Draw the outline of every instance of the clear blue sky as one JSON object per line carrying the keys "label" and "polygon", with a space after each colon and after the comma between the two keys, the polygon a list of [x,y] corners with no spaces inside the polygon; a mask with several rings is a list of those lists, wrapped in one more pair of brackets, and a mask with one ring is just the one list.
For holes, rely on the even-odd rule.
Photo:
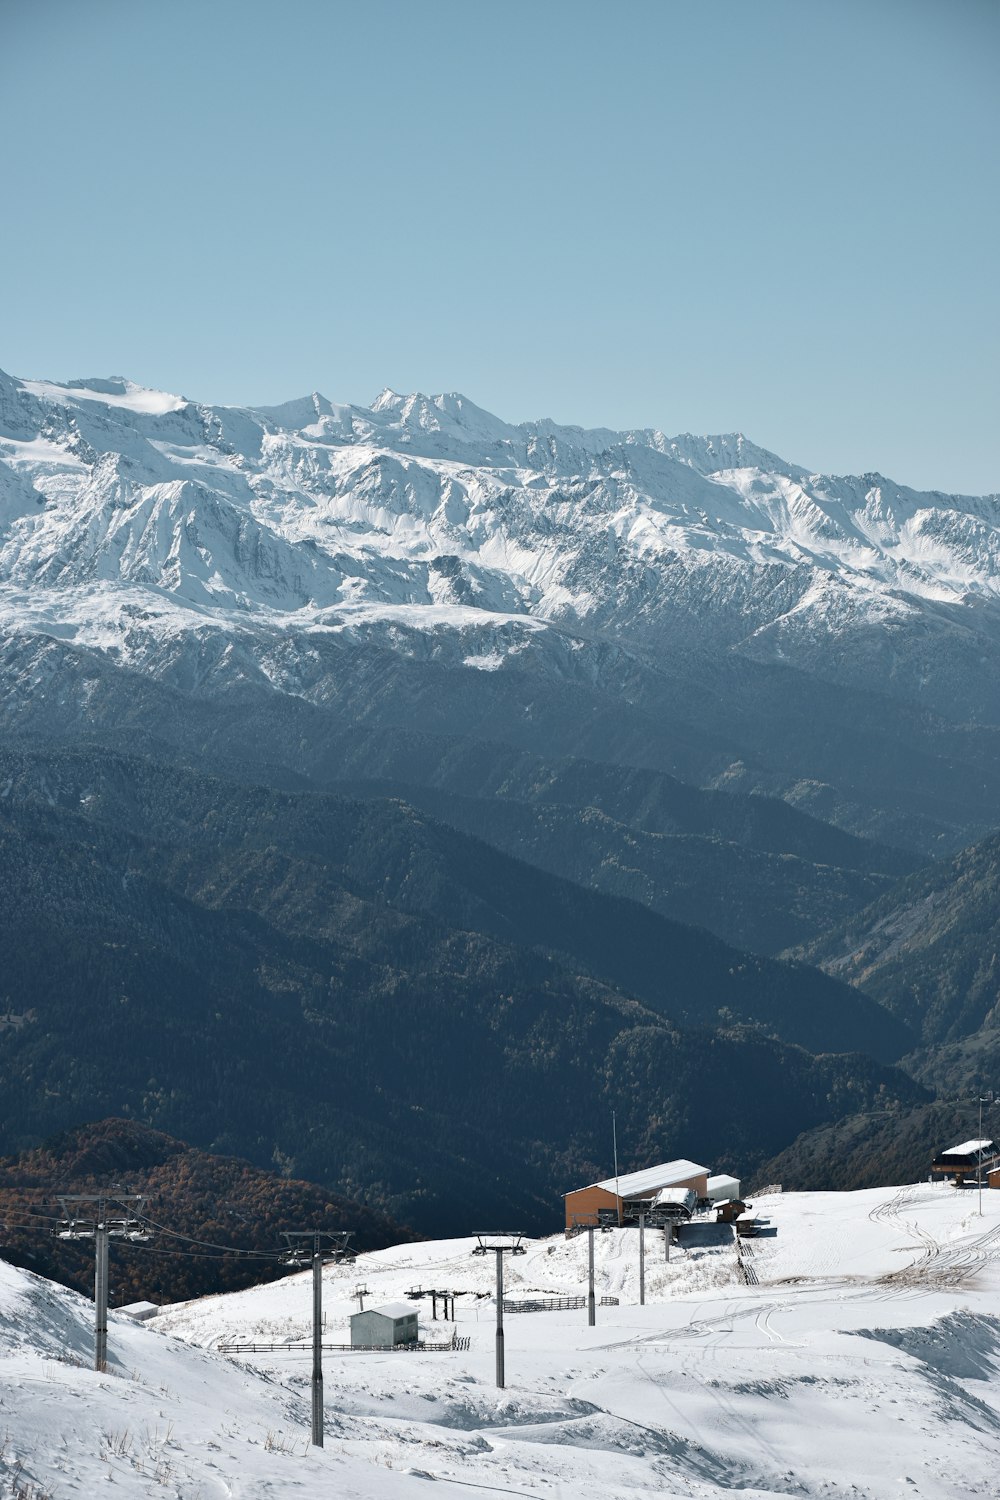
{"label": "clear blue sky", "polygon": [[369,402],[381,388],[461,391],[511,421],[543,415],[582,424],[706,431],[740,430],[806,466],[838,472],[877,469],[920,487],[1000,491],[998,376],[1000,280],[1000,3],[990,0],[199,0],[0,0],[2,367],[21,375],[60,377],[115,373],[215,403],[274,402],[317,388],[334,399]]}

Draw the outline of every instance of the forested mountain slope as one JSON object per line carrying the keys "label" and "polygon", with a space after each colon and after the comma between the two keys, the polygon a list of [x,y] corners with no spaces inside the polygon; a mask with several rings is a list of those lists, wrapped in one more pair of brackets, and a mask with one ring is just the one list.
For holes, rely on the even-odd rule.
{"label": "forested mountain slope", "polygon": [[418,1225],[503,1210],[541,1224],[568,1178],[607,1171],[606,1114],[616,1107],[634,1163],[691,1149],[746,1172],[804,1130],[885,1100],[924,1101],[923,1087],[884,1065],[904,1055],[930,1079],[919,1041],[971,1047],[990,1012],[989,956],[977,968],[956,933],[945,937],[952,988],[867,965],[877,999],[812,968],[766,956],[855,917],[922,860],[947,856],[1000,827],[1000,514],[998,498],[920,493],[880,475],[818,476],[735,434],[704,437],[502,422],[463,397],[381,394],[370,407],[339,406],[318,395],[263,409],[214,407],[111,377],[62,383],[0,375],[0,893],[3,897],[0,1140],[12,1151],[57,1128],[123,1112],[203,1148],[284,1165]]}
{"label": "forested mountain slope", "polygon": [[[896,1055],[907,1037],[877,1006],[816,972],[741,955],[703,933],[546,876],[397,804],[277,793],[117,760],[103,789],[98,775],[75,808],[0,798],[0,876],[8,919],[1,933],[0,1056],[7,1082],[0,1111],[0,1140],[9,1151],[83,1119],[125,1113],[213,1151],[274,1163],[414,1223],[463,1224],[500,1206],[534,1224],[549,1222],[565,1182],[605,1170],[607,1112],[615,1106],[631,1161],[690,1147],[735,1165],[759,1160],[803,1128],[881,1097],[919,1099],[919,1086],[859,1054],[861,1048]],[[817,1058],[789,1043],[796,1035],[843,1054]]]}
{"label": "forested mountain slope", "polygon": [[995,1021],[993,1013],[1000,1002],[1000,837],[997,833],[951,858],[919,871],[892,887],[882,898],[804,948],[803,956],[870,993],[915,1030],[926,1045],[958,1041]]}
{"label": "forested mountain slope", "polygon": [[[53,1233],[62,1211],[60,1195],[108,1193],[143,1195],[143,1204],[130,1210],[149,1222],[149,1243],[115,1242],[112,1249],[112,1305],[138,1300],[173,1301],[254,1285],[288,1273],[275,1257],[286,1245],[284,1230],[350,1230],[352,1248],[362,1252],[407,1240],[408,1230],[379,1212],[338,1196],[328,1188],[251,1166],[246,1160],[204,1153],[133,1120],[107,1119],[66,1131],[19,1155],[0,1158],[0,1256],[91,1295],[94,1272],[92,1243],[60,1240]],[[86,1206],[70,1204],[65,1211],[87,1218]]]}

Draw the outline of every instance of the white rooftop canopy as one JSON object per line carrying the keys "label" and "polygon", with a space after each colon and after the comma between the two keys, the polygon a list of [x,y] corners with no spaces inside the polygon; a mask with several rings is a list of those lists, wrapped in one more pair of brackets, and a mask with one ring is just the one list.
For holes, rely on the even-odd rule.
{"label": "white rooftop canopy", "polygon": [[971,1156],[981,1152],[994,1152],[994,1143],[990,1140],[971,1140],[949,1148],[942,1154],[950,1156]]}
{"label": "white rooftop canopy", "polygon": [[137,1321],[144,1321],[160,1312],[160,1306],[149,1301],[138,1301],[118,1308],[120,1311]]}
{"label": "white rooftop canopy", "polygon": [[654,1197],[653,1206],[658,1208],[662,1206],[677,1205],[684,1207],[693,1206],[696,1201],[696,1196],[692,1189],[684,1187],[674,1187],[660,1190]]}
{"label": "white rooftop canopy", "polygon": [[419,1310],[416,1306],[403,1302],[390,1302],[366,1309],[366,1312],[376,1313],[396,1321],[418,1315]]}
{"label": "white rooftop canopy", "polygon": [[656,1193],[660,1189],[676,1185],[696,1176],[707,1176],[709,1169],[685,1159],[679,1159],[636,1172],[625,1174],[588,1185],[601,1188],[613,1194],[617,1193],[622,1198]]}
{"label": "white rooftop canopy", "polygon": [[731,1193],[738,1196],[741,1187],[740,1180],[728,1175],[720,1174],[709,1177],[707,1187],[708,1195],[710,1199],[714,1196],[724,1196]]}

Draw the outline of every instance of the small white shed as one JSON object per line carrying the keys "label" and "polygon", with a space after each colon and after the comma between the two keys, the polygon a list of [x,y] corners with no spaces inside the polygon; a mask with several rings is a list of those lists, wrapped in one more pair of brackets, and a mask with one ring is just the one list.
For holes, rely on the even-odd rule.
{"label": "small white shed", "polygon": [[159,1305],[146,1301],[141,1301],[122,1306],[119,1310],[135,1321],[144,1322],[157,1315],[160,1311]]}
{"label": "small white shed", "polygon": [[387,1347],[414,1342],[419,1338],[418,1309],[410,1303],[394,1302],[370,1308],[352,1315],[350,1320],[351,1342],[352,1347]]}
{"label": "small white shed", "polygon": [[741,1195],[741,1182],[732,1176],[722,1175],[709,1176],[707,1187],[707,1197],[712,1205],[739,1200]]}

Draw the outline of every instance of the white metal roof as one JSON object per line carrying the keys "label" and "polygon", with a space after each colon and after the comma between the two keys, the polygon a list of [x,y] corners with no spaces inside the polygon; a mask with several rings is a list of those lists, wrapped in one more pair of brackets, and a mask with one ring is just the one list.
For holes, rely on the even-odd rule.
{"label": "white metal roof", "polygon": [[994,1143],[990,1140],[971,1140],[948,1148],[943,1155],[970,1156],[982,1151],[994,1151]]}
{"label": "white metal roof", "polygon": [[588,1185],[601,1188],[613,1194],[617,1192],[622,1198],[653,1193],[663,1188],[675,1185],[695,1176],[707,1176],[708,1169],[683,1158],[636,1172],[621,1175],[618,1179],[614,1177]]}
{"label": "white metal roof", "polygon": [[684,1206],[693,1206],[697,1200],[693,1190],[685,1187],[674,1187],[660,1190],[653,1201],[655,1206],[674,1204]]}
{"label": "white metal roof", "polygon": [[712,1197],[713,1193],[720,1193],[734,1190],[738,1193],[741,1185],[739,1179],[726,1174],[719,1174],[709,1177],[707,1186],[708,1196]]}
{"label": "white metal roof", "polygon": [[376,1313],[396,1321],[417,1315],[419,1310],[416,1306],[403,1302],[390,1302],[374,1307],[366,1308],[365,1312]]}
{"label": "white metal roof", "polygon": [[149,1301],[139,1301],[120,1307],[120,1311],[138,1321],[143,1321],[159,1313],[160,1306]]}

